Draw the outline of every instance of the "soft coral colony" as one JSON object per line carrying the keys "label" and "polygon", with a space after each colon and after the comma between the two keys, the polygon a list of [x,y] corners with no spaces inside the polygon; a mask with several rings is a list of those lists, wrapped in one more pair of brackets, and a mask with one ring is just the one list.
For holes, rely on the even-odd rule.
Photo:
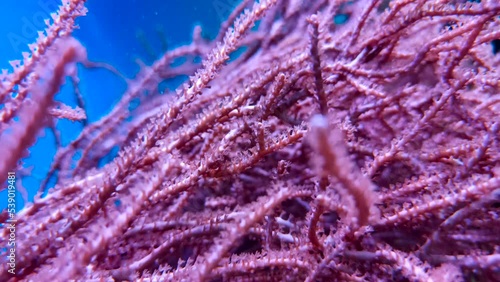
{"label": "soft coral colony", "polygon": [[[16,276],[9,274],[6,263],[1,263],[1,281],[124,281],[500,281],[500,147],[498,139],[500,101],[498,67],[500,59],[492,44],[500,39],[499,1],[394,0],[390,1],[364,0],[353,1],[243,0],[228,17],[215,40],[202,39],[200,26],[194,29],[192,44],[168,51],[150,66],[143,66],[113,110],[97,122],[86,125],[79,136],[67,146],[59,147],[49,172],[58,179],[45,197],[40,196],[18,213]],[[84,0],[65,0],[23,62],[2,78],[1,93],[0,177],[2,181],[32,146],[40,129],[52,125],[55,119],[84,117],[84,108],[71,109],[53,100],[65,76],[75,76],[74,64],[92,65],[80,43],[71,37],[75,18],[85,14]],[[159,94],[159,83],[183,74],[191,78],[173,94]],[[121,149],[117,156],[101,168],[97,165],[116,145]],[[171,67],[172,60],[186,58],[184,65]],[[2,228],[1,244],[5,246],[8,230]],[[228,56],[236,51],[242,53],[234,59]],[[139,107],[128,107],[139,98]],[[192,59],[201,56],[201,65]]]}

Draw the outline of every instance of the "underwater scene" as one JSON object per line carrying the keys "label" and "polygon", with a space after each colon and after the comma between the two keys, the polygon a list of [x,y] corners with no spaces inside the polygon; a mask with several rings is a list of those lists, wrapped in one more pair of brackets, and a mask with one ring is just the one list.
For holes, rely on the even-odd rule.
{"label": "underwater scene", "polygon": [[64,282],[69,281],[423,281],[500,281],[500,1],[494,0],[126,0],[0,0],[0,281]]}
{"label": "underwater scene", "polygon": [[[202,27],[202,37],[214,39],[217,34],[220,25],[240,0],[197,1],[193,0],[143,1],[130,0],[124,1],[94,1],[86,2],[86,7],[92,12],[76,19],[77,28],[71,34],[82,43],[93,60],[112,65],[126,77],[133,78],[140,68],[139,61],[149,65],[166,51],[191,42],[194,27],[198,25]],[[50,19],[50,14],[57,11],[60,0],[2,0],[0,4],[0,11],[3,23],[0,27],[0,69],[12,71],[10,61],[22,59],[22,52],[29,52],[28,44],[34,43],[38,37],[38,33],[46,28],[45,19]],[[79,71],[81,94],[86,102],[87,123],[98,120],[116,104],[126,89],[126,81],[107,71],[99,68],[91,69],[81,68]],[[18,209],[22,208],[25,200],[32,201],[41,182],[47,174],[52,159],[56,153],[55,139],[50,130],[45,129],[40,132],[40,137],[29,150],[29,154],[23,160],[24,166],[30,170],[27,177],[23,177],[25,192],[17,194],[19,200]],[[83,127],[82,121],[71,121],[60,119],[55,125],[59,132],[62,144],[66,144],[76,137]],[[70,79],[63,84],[57,99],[68,105],[77,106]],[[187,78],[181,76],[164,86],[174,89]],[[5,190],[0,192],[0,210],[7,206],[7,196]]]}

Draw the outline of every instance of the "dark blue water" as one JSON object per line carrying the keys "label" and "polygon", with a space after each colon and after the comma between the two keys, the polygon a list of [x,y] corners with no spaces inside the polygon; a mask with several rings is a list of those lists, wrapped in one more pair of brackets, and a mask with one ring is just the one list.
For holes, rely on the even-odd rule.
{"label": "dark blue water", "polygon": [[[86,6],[89,11],[87,15],[77,19],[78,29],[73,34],[87,49],[89,60],[111,64],[129,78],[133,78],[139,68],[136,62],[137,58],[149,65],[165,51],[190,42],[194,25],[201,25],[204,37],[215,38],[219,26],[239,0],[105,0],[88,0]],[[35,42],[37,31],[45,28],[44,19],[49,17],[49,13],[56,11],[60,1],[54,0],[0,0],[0,68],[12,71],[9,61],[22,59],[22,52],[29,51],[27,44]],[[79,68],[80,89],[85,100],[89,123],[95,121],[111,110],[126,88],[125,82],[109,72],[101,69],[93,70]],[[41,132],[37,142],[29,151],[29,155],[23,161],[24,170],[18,173],[17,186],[22,185],[28,193],[27,198],[31,201],[41,181],[45,176],[56,151],[53,134],[48,130]],[[56,128],[61,132],[64,145],[77,136],[83,126],[80,122],[74,122],[59,120]],[[72,87],[69,79],[55,98],[71,106],[76,105]],[[18,210],[23,207],[25,197],[18,191],[15,204]],[[7,193],[3,190],[0,194],[0,210],[7,206]]]}

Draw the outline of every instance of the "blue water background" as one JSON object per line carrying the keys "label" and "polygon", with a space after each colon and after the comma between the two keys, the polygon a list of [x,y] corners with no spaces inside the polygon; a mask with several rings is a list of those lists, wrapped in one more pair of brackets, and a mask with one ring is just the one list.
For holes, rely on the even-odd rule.
{"label": "blue water background", "polygon": [[[115,67],[128,78],[133,78],[140,68],[135,60],[139,59],[149,65],[161,55],[166,40],[168,50],[191,42],[194,25],[201,25],[205,37],[213,38],[217,35],[220,24],[239,0],[145,0],[141,1],[131,0],[88,0],[86,6],[89,10],[87,15],[77,19],[78,29],[72,34],[87,48],[88,58],[92,61],[105,62]],[[8,61],[22,59],[22,52],[29,51],[27,44],[34,42],[37,36],[34,30],[42,30],[46,27],[42,19],[49,17],[48,11],[56,11],[59,0],[0,0],[0,69],[12,70]],[[80,89],[85,100],[89,123],[95,121],[111,110],[126,89],[126,82],[107,71],[102,69],[86,69],[79,67]],[[29,151],[29,155],[24,160],[24,171],[18,172],[17,185],[21,185],[28,191],[28,200],[32,201],[41,181],[45,176],[56,151],[53,134],[46,130],[40,133],[36,143]],[[66,144],[78,135],[83,126],[80,122],[74,122],[59,120],[56,127],[61,133],[63,144]],[[55,99],[72,106],[77,106],[69,78]],[[0,210],[7,206],[7,190],[0,192]],[[24,203],[23,197],[18,191],[16,198],[16,210],[22,209]],[[144,42],[152,49],[147,51]],[[19,177],[24,174],[28,176]]]}

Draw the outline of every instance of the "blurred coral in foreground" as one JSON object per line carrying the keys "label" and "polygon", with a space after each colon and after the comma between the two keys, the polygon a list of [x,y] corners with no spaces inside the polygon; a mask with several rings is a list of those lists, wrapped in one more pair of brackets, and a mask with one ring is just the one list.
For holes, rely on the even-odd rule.
{"label": "blurred coral in foreground", "polygon": [[[11,275],[6,259],[0,267],[0,281],[118,281],[129,280],[152,281],[500,281],[500,146],[498,140],[500,100],[498,67],[500,58],[493,46],[500,40],[500,2],[491,0],[469,2],[436,0],[350,1],[244,0],[227,19],[213,43],[202,38],[199,26],[194,31],[192,44],[168,51],[151,66],[143,66],[116,107],[99,121],[87,125],[71,144],[59,148],[47,178],[56,177],[57,182],[43,198],[45,182],[34,202],[19,212],[16,225],[16,275]],[[85,107],[72,109],[53,100],[66,75],[76,79],[75,63],[95,67],[79,42],[71,37],[75,18],[85,14],[84,0],[66,0],[23,61],[14,62],[14,72],[3,74],[0,89],[0,145],[0,178],[3,182],[36,140],[38,130],[50,126],[55,118],[85,119]],[[192,75],[174,94],[160,94],[159,83],[182,74]],[[117,156],[103,166],[99,165],[114,147],[121,148]],[[1,244],[6,246],[9,231],[3,224]],[[184,64],[172,68],[171,63],[178,58],[187,58]]]}

